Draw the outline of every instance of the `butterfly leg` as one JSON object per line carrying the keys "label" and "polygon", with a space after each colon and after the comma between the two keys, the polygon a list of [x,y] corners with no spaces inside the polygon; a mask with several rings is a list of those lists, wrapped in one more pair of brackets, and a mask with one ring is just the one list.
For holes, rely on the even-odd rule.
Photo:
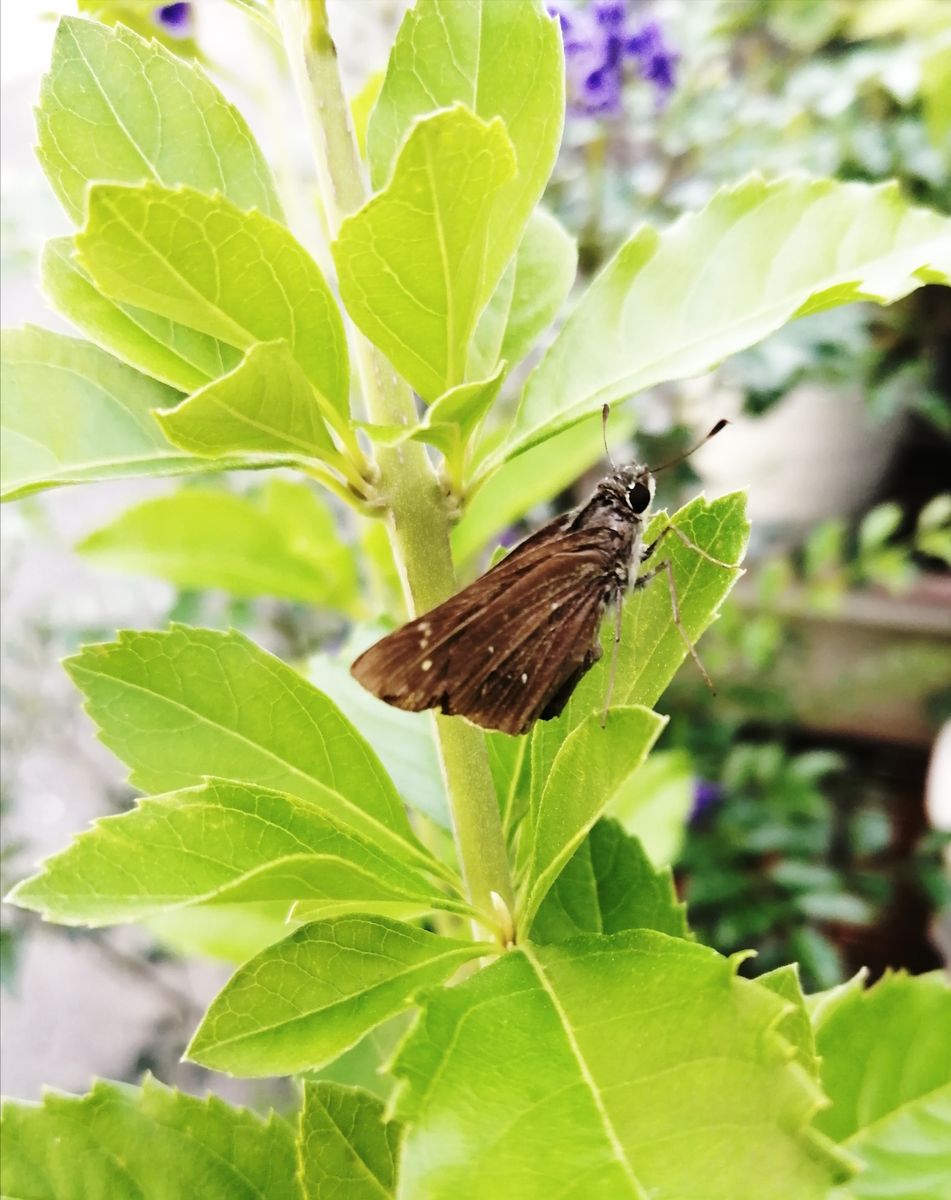
{"label": "butterfly leg", "polygon": [[[715,696],[716,692],[712,681],[701,661],[681,622],[679,602],[672,567],[670,560],[666,560],[651,570],[635,579],[632,586],[632,590],[640,590],[661,572],[666,571],[674,623],[689,652],[709,689]],[[667,530],[674,527],[668,525]],[[655,541],[649,549],[656,545]]]}
{"label": "butterfly leg", "polygon": [[735,569],[735,564],[727,563],[712,556],[694,543],[675,525],[669,523],[654,540],[641,551],[641,563],[646,562],[653,554],[663,539],[668,533],[673,532],[685,546],[693,551],[712,564],[729,569]]}

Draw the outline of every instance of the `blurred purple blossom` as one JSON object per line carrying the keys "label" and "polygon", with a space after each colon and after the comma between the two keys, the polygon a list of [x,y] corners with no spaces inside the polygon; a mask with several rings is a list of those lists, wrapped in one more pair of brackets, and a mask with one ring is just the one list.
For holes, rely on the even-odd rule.
{"label": "blurred purple blossom", "polygon": [[694,782],[694,801],[692,810],[688,819],[689,823],[695,822],[708,810],[720,802],[723,797],[723,789],[719,783],[697,778]]}
{"label": "blurred purple blossom", "polygon": [[186,2],[178,2],[157,7],[153,13],[154,20],[167,33],[173,36],[182,38],[190,36],[192,32],[193,12],[193,4]]}
{"label": "blurred purple blossom", "polygon": [[636,64],[640,76],[654,85],[658,103],[663,103],[675,85],[675,68],[679,56],[665,44],[661,28],[655,20],[636,22],[631,15],[628,0],[591,0],[583,6],[573,5],[567,0],[551,0],[548,11],[559,19],[564,43],[570,110],[579,115],[618,115],[621,111],[625,65]]}

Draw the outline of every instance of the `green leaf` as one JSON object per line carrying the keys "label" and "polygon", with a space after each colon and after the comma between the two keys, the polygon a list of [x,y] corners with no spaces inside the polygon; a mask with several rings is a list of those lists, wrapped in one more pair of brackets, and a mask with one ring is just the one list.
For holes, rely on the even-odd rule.
{"label": "green leaf", "polygon": [[677,861],[683,841],[686,825],[694,804],[694,777],[691,759],[684,751],[655,751],[620,788],[608,809],[609,815],[617,819],[627,833],[636,836],[652,863],[659,867]]}
{"label": "green leaf", "polygon": [[47,242],[42,256],[41,271],[44,291],[56,309],[93,342],[144,373],[182,391],[191,391],[228,372],[240,361],[240,354],[233,347],[188,327],[133,306],[119,304],[102,295],[75,259],[73,237],[62,237]]}
{"label": "green leaf", "polygon": [[211,1005],[188,1048],[187,1057],[210,1068],[242,1076],[285,1074],[321,1067],[357,1043],[367,1031],[409,1006],[417,990],[444,982],[463,964],[492,950],[485,945],[437,936],[412,925],[358,914],[304,925],[284,940],[269,947],[236,972]]}
{"label": "green leaf", "polygon": [[[179,587],[192,589],[219,588],[239,597],[267,595],[349,611],[356,601],[356,581],[352,554],[333,532],[327,545],[312,547],[302,542],[263,498],[240,496],[218,489],[193,487],[143,502],[122,514],[117,520],[87,536],[76,549],[103,567],[165,578]],[[307,486],[281,482],[281,487],[294,489],[303,503],[321,512],[319,503]]]}
{"label": "green leaf", "polygon": [[89,343],[27,325],[24,329],[3,330],[2,339],[2,498],[18,498],[48,488],[70,484],[147,475],[166,475],[210,471],[209,465],[168,444],[151,410],[176,403],[180,394],[129,367]]}
{"label": "green leaf", "polygon": [[515,4],[421,0],[405,14],[392,50],[381,92],[370,118],[367,142],[373,187],[382,188],[418,117],[463,103],[486,123],[500,117],[516,154],[517,174],[499,190],[491,215],[487,244],[504,266],[515,253],[530,215],[543,192],[555,162],[561,140],[565,104],[564,61],[559,24],[548,15],[541,0],[528,0]]}
{"label": "green leaf", "polygon": [[516,174],[512,145],[500,118],[486,123],[460,105],[420,121],[411,131],[385,189],[343,222],[333,249],[342,298],[352,318],[428,403],[465,380],[468,350],[478,317],[505,267],[510,250],[492,241],[491,219],[502,186]]}
{"label": "green leaf", "polygon": [[99,1081],[83,1098],[49,1091],[38,1105],[6,1101],[3,1110],[3,1154],[0,1172],[0,1191],[5,1197],[44,1200],[177,1200],[184,1196],[227,1197],[231,1200],[300,1200],[293,1131],[286,1121],[272,1113],[265,1119],[249,1110],[232,1107],[213,1095],[200,1099],[166,1087],[147,1076],[141,1088]]}
{"label": "green leaf", "polygon": [[281,210],[269,168],[240,112],[226,100],[198,66],[187,63],[155,41],[147,41],[120,25],[110,29],[91,21],[64,16],[57,27],[50,72],[43,80],[37,112],[38,158],[56,194],[71,217],[78,222],[84,215],[87,184],[103,180],[132,183],[153,180],[169,186],[187,184],[205,192],[219,192],[241,209],[255,208],[280,220]]}
{"label": "green leaf", "polygon": [[774,992],[789,1003],[789,1010],[778,1027],[781,1033],[796,1048],[796,1060],[815,1080],[820,1078],[819,1062],[816,1055],[815,1040],[799,977],[798,965],[794,963],[780,967],[757,977],[757,983]]}
{"label": "green leaf", "polygon": [[385,1121],[383,1101],[364,1090],[327,1082],[309,1083],[305,1083],[298,1144],[300,1178],[306,1200],[380,1200],[394,1195],[397,1155],[400,1132],[397,1123]]}
{"label": "green leaf", "polygon": [[10,894],[10,900],[61,924],[96,926],[144,919],[169,910],[198,904],[311,900],[372,910],[376,903],[408,902],[427,911],[438,906],[464,912],[466,907],[444,895],[413,868],[391,856],[377,844],[302,799],[263,788],[212,779],[202,786],[142,800],[129,812],[101,819],[79,835],[66,850],[45,861],[36,875],[20,882]]}
{"label": "green leaf", "polygon": [[677,937],[690,937],[684,905],[678,902],[670,870],[654,868],[637,839],[629,837],[616,821],[602,819],[595,824],[555,881],[542,902],[530,930],[531,940],[537,944],[561,942],[584,932],[610,934],[637,928],[653,929]]}
{"label": "green leaf", "polygon": [[479,1200],[504,1194],[524,1200],[547,1200],[551,1197],[701,1197],[713,1200],[825,1200],[831,1181],[842,1176],[839,1156],[807,1127],[820,1095],[814,1082],[789,1060],[790,1046],[775,1028],[786,1004],[766,989],[735,975],[735,964],[701,945],[640,929],[608,936],[587,935],[557,946],[522,946],[456,987],[433,993],[392,1066],[401,1083],[394,1115],[404,1123],[398,1196]]}
{"label": "green leaf", "polygon": [[813,1015],[817,1051],[820,1057],[822,1083],[833,1104],[816,1118],[816,1125],[858,1159],[865,1167],[846,1190],[852,1197],[893,1197],[899,1200],[928,1200],[951,1191],[951,987],[941,971],[913,978],[902,973],[888,974],[866,991],[857,979],[819,1006]]}
{"label": "green leaf", "polygon": [[480,318],[470,356],[470,375],[490,375],[497,361],[504,360],[511,366],[521,361],[531,348],[536,339],[551,322],[569,293],[576,274],[577,248],[575,241],[554,217],[541,208],[532,213],[515,257],[510,263]]}
{"label": "green leaf", "polygon": [[288,915],[288,904],[282,901],[195,905],[158,914],[144,922],[159,944],[181,957],[213,958],[240,965],[268,945],[286,936],[293,923]]}
{"label": "green leaf", "polygon": [[792,318],[864,298],[888,304],[927,282],[951,281],[951,219],[905,203],[895,184],[870,185],[796,177],[767,182],[755,177],[717,194],[702,212],[686,215],[662,233],[644,226],[625,244],[588,289],[527,384],[509,439],[493,457],[493,463],[512,457],[602,408],[660,382],[700,374],[730,354],[756,343]]}
{"label": "green leaf", "polygon": [[215,457],[233,452],[299,456],[335,461],[340,457],[324,423],[320,399],[284,340],[254,344],[239,364],[228,374],[197,391],[173,409],[156,417],[171,442],[195,455]]}
{"label": "green leaf", "polygon": [[525,832],[527,861],[524,885],[517,913],[518,928],[530,929],[542,899],[622,783],[643,762],[665,723],[665,719],[642,707],[612,707],[606,716],[592,714],[568,733],[546,770],[544,783],[526,818],[530,828]]}
{"label": "green leaf", "polygon": [[131,767],[130,782],[145,791],[173,791],[199,784],[210,774],[288,792],[312,804],[318,812],[370,839],[400,859],[434,870],[437,864],[414,836],[397,792],[371,749],[331,701],[292,669],[235,631],[226,633],[174,625],[166,632],[122,632],[116,642],[88,646],[64,663],[69,674],[87,698],[87,710],[99,726],[101,740]]}
{"label": "green leaf", "polygon": [[97,185],[89,190],[86,227],[75,239],[80,263],[105,295],[187,325],[246,352],[256,343],[286,339],[305,374],[333,409],[345,416],[349,407],[349,369],[345,335],[337,305],[316,264],[286,228],[258,211],[244,212],[220,196],[208,196],[186,187],[171,189],[151,183],[140,187]]}
{"label": "green leaf", "polygon": [[859,525],[858,532],[859,549],[866,552],[882,548],[897,531],[902,521],[903,513],[900,505],[893,503],[885,503],[876,506],[865,515]]}
{"label": "green leaf", "polygon": [[386,631],[375,628],[361,633],[358,639],[347,644],[337,657],[322,653],[312,656],[308,675],[367,739],[380,759],[406,803],[433,820],[444,829],[450,829],[450,817],[434,739],[432,722],[428,714],[409,713],[383,702],[355,681],[348,667],[355,657]]}

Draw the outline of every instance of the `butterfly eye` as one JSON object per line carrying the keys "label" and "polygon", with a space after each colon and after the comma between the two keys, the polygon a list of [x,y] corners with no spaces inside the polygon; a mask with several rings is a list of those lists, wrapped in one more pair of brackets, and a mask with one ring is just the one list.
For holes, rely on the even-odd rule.
{"label": "butterfly eye", "polygon": [[640,482],[635,482],[628,489],[627,496],[628,502],[632,510],[636,514],[641,514],[648,508],[651,502],[651,493],[649,488],[644,484]]}

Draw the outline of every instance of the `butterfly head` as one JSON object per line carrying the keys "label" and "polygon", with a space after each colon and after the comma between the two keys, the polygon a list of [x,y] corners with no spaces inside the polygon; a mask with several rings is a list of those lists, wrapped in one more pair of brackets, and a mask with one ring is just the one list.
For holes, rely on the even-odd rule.
{"label": "butterfly head", "polygon": [[616,469],[608,481],[611,492],[637,516],[641,516],[647,512],[653,501],[655,489],[654,474],[645,466],[633,463]]}

